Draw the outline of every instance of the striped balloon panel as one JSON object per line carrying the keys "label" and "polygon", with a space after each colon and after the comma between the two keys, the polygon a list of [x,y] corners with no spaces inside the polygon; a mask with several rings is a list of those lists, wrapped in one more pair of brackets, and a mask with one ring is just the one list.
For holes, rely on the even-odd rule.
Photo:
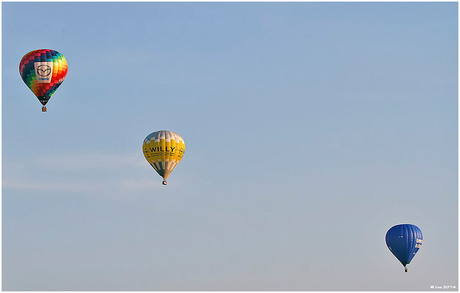
{"label": "striped balloon panel", "polygon": [[397,225],[390,228],[386,235],[386,241],[387,245],[390,250],[400,262],[404,265],[409,264],[421,246],[423,241],[423,236],[421,230],[417,226],[410,224],[400,224],[402,225]]}
{"label": "striped balloon panel", "polygon": [[[62,54],[54,50],[48,49],[41,49],[32,51],[26,54],[22,59],[19,66],[19,71],[23,80],[36,96],[44,106],[64,80],[68,69],[67,61]],[[45,70],[40,71],[39,67],[40,65],[49,70],[49,72]],[[40,75],[41,71],[47,78],[41,78]]]}
{"label": "striped balloon panel", "polygon": [[185,149],[185,142],[178,134],[170,131],[163,131],[165,130],[152,133],[145,138],[143,145],[143,152],[145,157],[152,167],[157,171],[159,175],[166,179],[177,165],[184,155]]}

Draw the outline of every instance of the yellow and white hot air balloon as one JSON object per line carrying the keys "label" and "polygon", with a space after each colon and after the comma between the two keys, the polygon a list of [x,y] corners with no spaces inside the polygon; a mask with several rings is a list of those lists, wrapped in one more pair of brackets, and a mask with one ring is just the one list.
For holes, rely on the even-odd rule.
{"label": "yellow and white hot air balloon", "polygon": [[185,151],[185,143],[182,137],[176,133],[170,131],[162,130],[161,131],[157,131],[150,134],[146,137],[143,143],[143,152],[146,159],[152,167],[156,170],[159,175],[163,177],[163,185],[167,184],[166,180],[170,174],[182,158]]}

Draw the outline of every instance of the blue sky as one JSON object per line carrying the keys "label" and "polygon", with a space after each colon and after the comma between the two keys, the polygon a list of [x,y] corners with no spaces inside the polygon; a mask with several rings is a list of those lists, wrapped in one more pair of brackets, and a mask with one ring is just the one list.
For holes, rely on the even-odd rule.
{"label": "blue sky", "polygon": [[[2,135],[3,290],[429,290],[432,285],[458,285],[457,108],[457,3],[90,3],[38,3],[2,2]],[[48,113],[41,113],[41,105],[19,76],[18,65],[24,53],[41,48],[51,48],[65,55],[69,66],[67,78],[48,103]],[[179,133],[186,142],[185,156],[164,185],[142,155],[142,140],[151,132],[164,129]],[[393,224],[414,223],[424,232],[424,243],[410,265],[408,274],[385,246],[385,233]]]}

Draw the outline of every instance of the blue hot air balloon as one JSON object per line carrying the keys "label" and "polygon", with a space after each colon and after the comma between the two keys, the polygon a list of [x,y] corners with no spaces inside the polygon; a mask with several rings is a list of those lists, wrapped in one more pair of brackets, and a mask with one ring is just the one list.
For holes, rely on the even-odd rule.
{"label": "blue hot air balloon", "polygon": [[401,224],[392,227],[388,231],[386,235],[386,244],[390,250],[394,255],[402,264],[405,268],[406,273],[407,269],[406,265],[409,264],[421,246],[423,241],[422,231],[417,226],[410,224]]}

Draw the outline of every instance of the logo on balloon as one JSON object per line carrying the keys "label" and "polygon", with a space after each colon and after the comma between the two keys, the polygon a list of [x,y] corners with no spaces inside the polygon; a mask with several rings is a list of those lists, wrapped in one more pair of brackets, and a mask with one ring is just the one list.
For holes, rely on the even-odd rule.
{"label": "logo on balloon", "polygon": [[51,72],[51,67],[47,65],[41,65],[37,67],[37,73],[39,76],[44,77],[48,76]]}
{"label": "logo on balloon", "polygon": [[34,64],[37,80],[38,83],[50,83],[52,79],[53,73],[52,75],[53,69],[53,62],[48,62],[44,61],[46,62],[35,62]]}

